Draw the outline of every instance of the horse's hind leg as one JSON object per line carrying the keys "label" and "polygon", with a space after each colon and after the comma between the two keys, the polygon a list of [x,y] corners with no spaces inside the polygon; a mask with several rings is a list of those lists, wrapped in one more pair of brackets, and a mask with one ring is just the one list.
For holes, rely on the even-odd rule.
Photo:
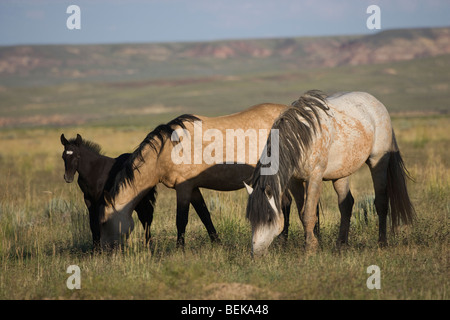
{"label": "horse's hind leg", "polygon": [[339,245],[348,243],[348,235],[350,226],[350,222],[354,200],[350,191],[349,184],[349,180],[347,176],[346,178],[338,179],[333,181],[333,186],[338,196],[338,200],[339,208],[341,215],[341,220],[339,233],[337,243],[338,247]]}
{"label": "horse's hind leg", "polygon": [[389,153],[385,153],[383,156],[370,158],[367,162],[369,166],[371,172],[375,193],[375,199],[374,203],[379,219],[379,237],[378,241],[381,246],[387,245],[386,229],[387,225],[388,204],[387,185],[387,171],[389,160]]}
{"label": "horse's hind leg", "polygon": [[205,226],[212,242],[216,241],[220,241],[214,226],[212,222],[210,213],[205,203],[203,196],[198,188],[194,188],[192,191],[191,202],[198,215]]}

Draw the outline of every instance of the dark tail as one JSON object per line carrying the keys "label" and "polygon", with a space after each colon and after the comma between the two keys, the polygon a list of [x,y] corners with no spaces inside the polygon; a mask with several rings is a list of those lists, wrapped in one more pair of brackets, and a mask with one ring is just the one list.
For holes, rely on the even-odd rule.
{"label": "dark tail", "polygon": [[412,180],[406,168],[397,145],[394,133],[393,131],[392,151],[390,155],[387,176],[387,193],[389,198],[391,219],[393,230],[402,223],[407,224],[411,224],[417,216],[408,194],[406,180],[408,179]]}

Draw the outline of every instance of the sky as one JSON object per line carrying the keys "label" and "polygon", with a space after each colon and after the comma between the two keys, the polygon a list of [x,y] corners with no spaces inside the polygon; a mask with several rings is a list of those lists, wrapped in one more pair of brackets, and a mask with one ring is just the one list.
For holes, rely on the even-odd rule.
{"label": "sky", "polygon": [[[388,29],[450,26],[450,0],[281,0],[82,0],[0,0],[0,45],[37,44],[77,44],[204,41],[228,39],[265,38],[340,35],[369,34]],[[77,5],[80,9],[80,29],[69,29],[66,24],[72,13],[65,12],[70,5]],[[366,22],[374,12],[367,13],[367,8],[372,5],[377,5],[380,9],[379,21],[381,29],[368,29]]]}

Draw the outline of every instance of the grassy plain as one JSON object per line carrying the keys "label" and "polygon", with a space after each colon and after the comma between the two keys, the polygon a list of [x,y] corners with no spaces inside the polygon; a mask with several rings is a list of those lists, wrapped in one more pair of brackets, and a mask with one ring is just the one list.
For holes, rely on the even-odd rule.
{"label": "grassy plain", "polygon": [[[295,60],[284,61],[280,58],[209,59],[156,62],[141,61],[135,66],[148,66],[137,76],[126,76],[127,65],[118,65],[116,74],[89,78],[53,77],[47,68],[25,78],[19,74],[0,78],[0,299],[448,299],[449,270],[450,156],[449,113],[450,54],[436,57],[381,64],[309,69],[298,68]],[[291,103],[304,91],[315,88],[328,92],[345,91],[367,91],[379,98],[391,113],[399,145],[408,169],[416,182],[409,182],[409,192],[419,217],[413,226],[400,228],[395,236],[391,232],[388,247],[381,249],[377,246],[377,218],[373,205],[373,191],[369,171],[364,167],[351,178],[351,189],[356,201],[350,229],[350,246],[339,252],[335,246],[339,224],[337,198],[330,183],[325,183],[321,199],[321,248],[317,254],[307,256],[304,251],[303,231],[294,204],[291,214],[291,227],[287,245],[273,244],[268,255],[253,261],[250,255],[251,230],[245,215],[247,196],[246,191],[226,192],[202,191],[222,243],[212,245],[200,220],[191,207],[184,252],[176,249],[175,192],[160,186],[152,228],[153,251],[143,245],[144,234],[136,218],[136,227],[127,245],[120,251],[109,253],[92,253],[87,213],[81,192],[76,183],[66,184],[63,179],[62,147],[58,136],[74,137],[77,133],[101,145],[106,155],[113,156],[132,151],[155,126],[183,113],[194,113],[213,116],[232,113],[261,102]],[[81,270],[81,290],[69,290],[66,286],[68,265],[78,265]],[[378,265],[381,271],[381,290],[369,290],[366,285],[369,265]],[[55,50],[60,48],[43,47],[39,50]],[[107,46],[98,50],[113,50]]]}
{"label": "grassy plain", "polygon": [[[202,224],[192,209],[187,230],[185,253],[175,248],[175,192],[160,186],[153,226],[154,245],[152,252],[143,245],[143,230],[137,223],[128,245],[122,251],[108,254],[92,253],[88,220],[81,193],[76,184],[66,184],[63,179],[62,147],[59,143],[60,128],[6,129],[0,131],[2,150],[0,160],[1,185],[0,230],[0,299],[448,299],[448,246],[450,195],[450,138],[448,134],[450,117],[394,117],[393,123],[405,161],[416,182],[409,184],[410,193],[418,214],[418,221],[411,227],[402,227],[395,237],[391,234],[389,238],[390,246],[383,249],[377,248],[377,218],[373,208],[373,194],[369,171],[364,167],[350,181],[356,201],[351,227],[349,248],[339,252],[333,244],[337,236],[339,217],[335,193],[327,182],[322,195],[321,231],[321,248],[318,254],[307,256],[303,250],[303,233],[294,205],[288,244],[284,247],[274,242],[268,256],[254,261],[250,256],[251,229],[245,218],[246,191],[228,192],[203,191],[222,243],[212,246]],[[102,145],[106,154],[113,156],[133,149],[147,133],[145,127],[79,127],[63,129],[67,136],[73,136],[78,132]],[[81,268],[81,289],[72,291],[66,288],[67,267],[74,264]],[[366,268],[377,264],[381,270],[381,290],[368,290]]]}
{"label": "grassy plain", "polygon": [[[128,126],[132,128],[145,126],[149,131],[158,124],[183,113],[194,113],[212,116],[237,112],[257,103],[270,102],[289,104],[300,96],[304,92],[311,89],[319,89],[329,93],[341,91],[367,91],[380,99],[392,113],[423,112],[448,113],[448,97],[450,78],[450,54],[437,57],[374,65],[348,66],[302,70],[293,67],[276,70],[261,68],[246,74],[207,76],[194,75],[176,78],[148,79],[136,79],[123,82],[112,82],[115,78],[111,77],[110,81],[100,82],[64,82],[54,85],[39,85],[32,87],[0,87],[0,127],[57,126]],[[269,66],[272,61],[265,61]]]}

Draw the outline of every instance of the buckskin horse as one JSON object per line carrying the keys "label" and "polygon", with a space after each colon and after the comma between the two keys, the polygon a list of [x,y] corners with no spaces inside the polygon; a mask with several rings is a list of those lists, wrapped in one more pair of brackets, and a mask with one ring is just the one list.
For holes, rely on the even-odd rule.
{"label": "buckskin horse", "polygon": [[[204,188],[222,191],[230,191],[244,188],[243,181],[249,179],[261,154],[256,154],[253,164],[251,160],[257,146],[248,142],[245,147],[245,156],[239,158],[239,144],[234,145],[228,141],[220,141],[219,136],[225,137],[230,131],[242,133],[232,139],[250,138],[252,132],[259,134],[259,147],[264,147],[268,135],[274,121],[288,105],[266,103],[254,106],[234,114],[217,117],[207,117],[195,115],[183,115],[157,127],[145,138],[127,160],[116,176],[111,188],[105,192],[105,202],[99,213],[102,246],[108,247],[117,245],[133,231],[134,224],[131,214],[133,209],[146,193],[160,183],[176,190],[177,207],[176,212],[177,246],[184,246],[189,207],[191,203],[199,215],[207,230],[211,240],[217,239],[217,234],[211,221],[210,215],[199,188]],[[285,191],[280,208],[287,216],[284,220],[285,232],[282,233],[287,235],[288,217],[291,201],[289,193]],[[184,150],[186,146],[200,147],[204,154],[209,152],[209,159],[198,159],[196,151]],[[185,136],[179,137],[179,141],[172,139],[179,130],[184,130]],[[200,138],[195,134],[199,129],[205,134]],[[189,161],[179,161],[179,157],[174,158],[174,154]],[[188,144],[186,139],[190,139]]]}

